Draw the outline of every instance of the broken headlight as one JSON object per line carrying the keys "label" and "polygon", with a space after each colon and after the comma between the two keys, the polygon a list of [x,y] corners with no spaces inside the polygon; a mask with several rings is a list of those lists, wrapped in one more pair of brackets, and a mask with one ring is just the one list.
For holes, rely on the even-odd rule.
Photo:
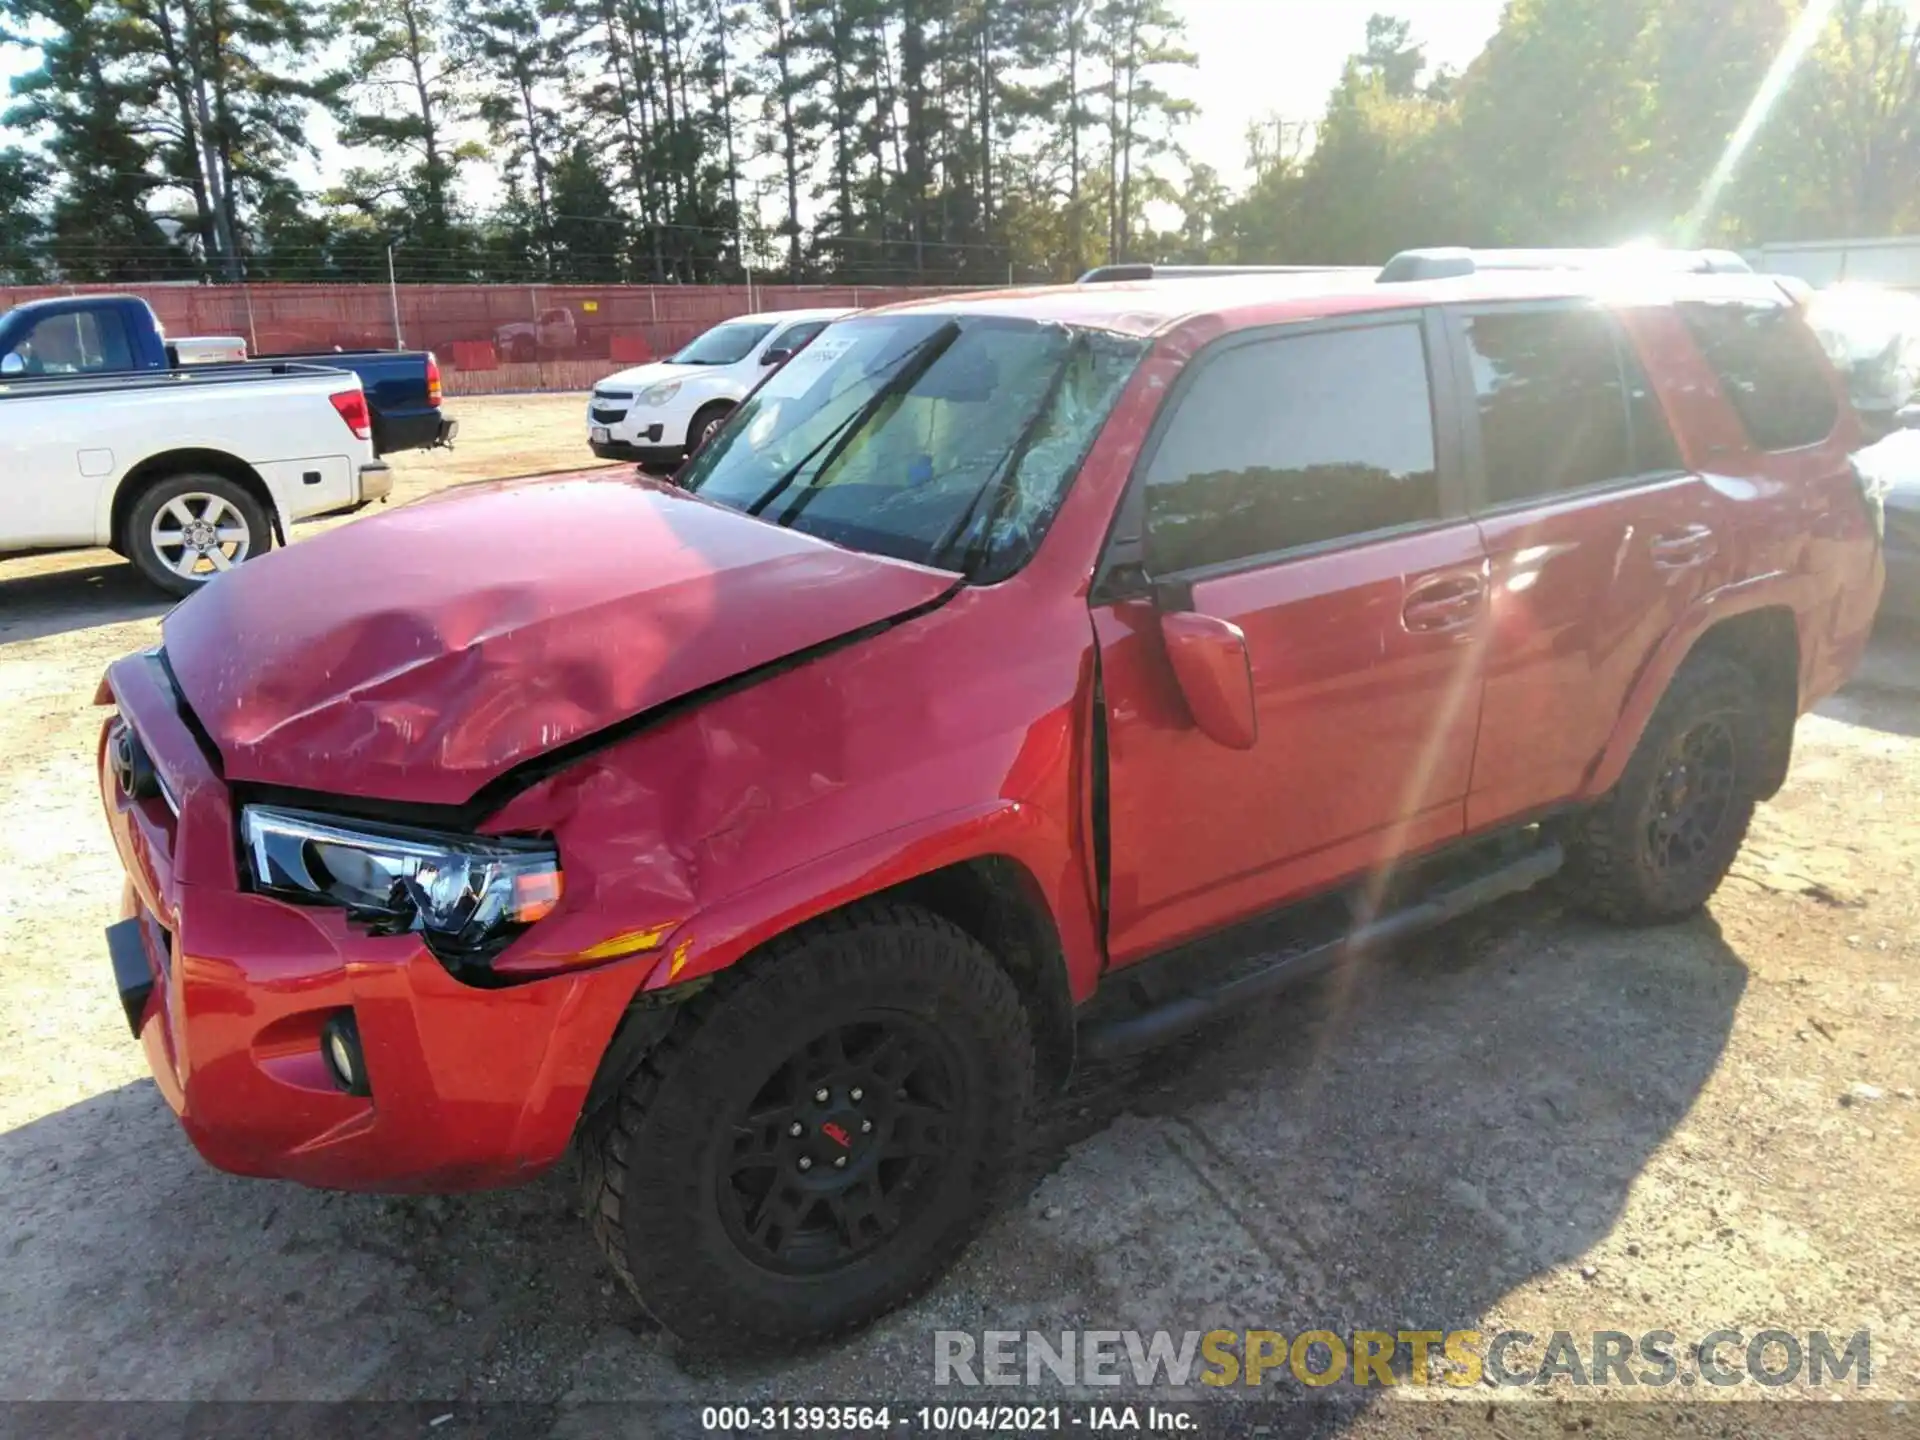
{"label": "broken headlight", "polygon": [[419,934],[437,957],[452,967],[487,963],[522,929],[552,912],[563,893],[557,849],[546,841],[505,837],[458,836],[262,806],[245,808],[240,827],[254,887],[261,892],[301,903],[338,905],[350,921],[375,935]]}

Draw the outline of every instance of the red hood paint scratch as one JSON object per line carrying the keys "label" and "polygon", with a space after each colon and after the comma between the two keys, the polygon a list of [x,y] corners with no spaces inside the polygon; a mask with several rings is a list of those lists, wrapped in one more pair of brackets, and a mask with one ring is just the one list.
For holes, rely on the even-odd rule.
{"label": "red hood paint scratch", "polygon": [[632,478],[585,476],[453,491],[311,539],[233,571],[177,607],[163,625],[166,652],[188,703],[219,749],[229,779],[414,803],[458,804],[507,769],[688,693],[936,600],[956,582],[949,573],[852,552]]}

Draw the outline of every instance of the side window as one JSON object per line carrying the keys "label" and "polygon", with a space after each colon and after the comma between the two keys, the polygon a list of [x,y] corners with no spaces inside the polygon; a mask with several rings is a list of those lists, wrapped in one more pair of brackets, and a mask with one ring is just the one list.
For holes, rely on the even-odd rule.
{"label": "side window", "polygon": [[1677,466],[1672,439],[1643,370],[1607,312],[1589,307],[1478,313],[1464,319],[1479,418],[1489,503],[1496,505],[1585,488]]}
{"label": "side window", "polygon": [[812,341],[825,327],[826,321],[798,323],[779,333],[766,348],[766,352],[779,351],[797,353]]}
{"label": "side window", "polygon": [[98,356],[98,363],[90,368],[113,372],[133,369],[132,353],[123,318],[114,312],[87,316],[94,333],[93,354]]}
{"label": "side window", "polygon": [[132,367],[131,353],[123,323],[118,316],[81,311],[48,317],[36,323],[12,352],[21,356],[28,374],[66,374],[126,370]]}
{"label": "side window", "polygon": [[1615,333],[1627,393],[1628,417],[1635,473],[1643,475],[1678,472],[1684,468],[1678,448],[1664,410],[1634,348],[1625,336]]}
{"label": "side window", "polygon": [[1416,323],[1399,323],[1265,340],[1239,346],[1207,361],[1179,402],[1145,475],[1148,569],[1158,575],[1436,519],[1440,509],[1429,381],[1422,335]]}
{"label": "side window", "polygon": [[1819,442],[1831,433],[1839,416],[1825,355],[1814,335],[1788,306],[1762,301],[1681,303],[1677,308],[1755,445],[1768,452],[1793,449]]}

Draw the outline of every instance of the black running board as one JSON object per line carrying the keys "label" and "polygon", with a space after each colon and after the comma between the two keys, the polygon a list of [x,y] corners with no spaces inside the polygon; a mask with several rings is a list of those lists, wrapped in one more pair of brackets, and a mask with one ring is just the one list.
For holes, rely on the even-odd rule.
{"label": "black running board", "polygon": [[1517,859],[1458,884],[1427,893],[1413,903],[1309,948],[1291,951],[1271,965],[1251,971],[1217,987],[1179,995],[1149,1009],[1092,1023],[1080,1032],[1077,1051],[1083,1060],[1109,1061],[1161,1045],[1202,1026],[1237,1006],[1286,988],[1324,970],[1345,955],[1395,942],[1445,923],[1499,899],[1528,889],[1553,876],[1563,866],[1564,854],[1558,842],[1548,842]]}

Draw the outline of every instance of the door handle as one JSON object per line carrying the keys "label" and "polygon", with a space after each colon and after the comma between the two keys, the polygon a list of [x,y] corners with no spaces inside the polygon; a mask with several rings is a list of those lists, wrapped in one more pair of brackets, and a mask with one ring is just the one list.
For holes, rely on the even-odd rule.
{"label": "door handle", "polygon": [[1480,577],[1471,575],[1452,575],[1433,579],[1417,584],[1404,601],[1402,615],[1403,627],[1411,633],[1433,633],[1460,629],[1472,624],[1485,603],[1485,585]]}
{"label": "door handle", "polygon": [[1706,526],[1694,525],[1679,531],[1655,536],[1650,545],[1651,558],[1655,566],[1664,569],[1683,569],[1703,563],[1717,553],[1713,531]]}

